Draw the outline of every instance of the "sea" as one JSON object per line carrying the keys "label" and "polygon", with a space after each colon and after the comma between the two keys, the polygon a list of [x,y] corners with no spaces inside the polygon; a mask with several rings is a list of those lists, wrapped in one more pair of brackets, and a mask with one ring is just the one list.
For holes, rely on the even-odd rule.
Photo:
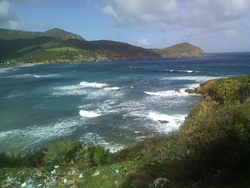
{"label": "sea", "polygon": [[69,63],[41,64],[30,64],[12,67],[0,68],[0,152],[25,152],[44,147],[64,139],[68,139],[81,142],[84,146],[99,145],[114,152],[145,138],[175,131],[181,126],[192,107],[203,99],[202,95],[185,93],[185,89],[193,89],[201,83],[212,79],[238,76],[250,73],[250,53],[216,53],[205,56],[150,59]]}

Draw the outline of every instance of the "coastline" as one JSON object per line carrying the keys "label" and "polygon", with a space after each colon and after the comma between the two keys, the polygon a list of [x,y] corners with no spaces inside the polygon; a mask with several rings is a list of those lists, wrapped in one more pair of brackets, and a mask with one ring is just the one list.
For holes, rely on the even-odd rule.
{"label": "coastline", "polygon": [[[48,165],[43,163],[41,157],[45,157],[50,150],[45,149],[42,156],[37,150],[35,153],[20,157],[22,162],[32,159],[28,166],[24,167],[4,168],[3,171],[5,175],[1,185],[21,185],[16,179],[20,171],[25,176],[22,180],[22,185],[30,185],[37,184],[55,186],[85,186],[96,187],[100,186],[99,181],[109,187],[113,185],[127,185],[124,187],[132,187],[135,181],[139,181],[138,186],[148,185],[160,176],[170,180],[167,185],[175,187],[191,186],[206,187],[234,186],[235,185],[245,187],[249,184],[246,164],[249,164],[249,153],[247,147],[250,137],[249,132],[243,133],[247,125],[247,115],[243,110],[250,109],[249,92],[250,94],[249,85],[244,91],[248,95],[241,95],[245,97],[240,99],[237,96],[231,95],[227,98],[220,99],[220,89],[228,90],[227,84],[236,83],[239,87],[234,87],[235,92],[241,91],[250,81],[250,74],[239,77],[215,79],[206,82],[193,90],[203,95],[204,99],[190,110],[187,118],[178,131],[154,137],[144,139],[115,153],[101,156],[104,158],[108,155],[112,155],[112,162],[101,165],[92,166],[87,168],[85,163],[80,163],[79,158],[60,159],[60,165],[55,155],[53,161]],[[66,147],[68,145],[80,147],[76,151],[87,152],[89,149],[83,149],[75,143],[67,141],[57,142],[53,147]],[[59,174],[63,174],[58,181],[53,181]],[[218,92],[215,97],[210,91]],[[16,176],[11,175],[14,171],[18,172]],[[230,99],[236,99],[241,101],[240,103]],[[65,153],[60,153],[60,155],[69,156]],[[235,127],[234,119],[238,120]],[[36,174],[41,171],[44,175]],[[20,160],[16,157],[11,160]],[[100,152],[100,148],[94,148]],[[240,114],[241,119],[237,119]],[[34,163],[34,157],[37,161]],[[12,161],[12,165],[16,163]],[[33,167],[33,163],[37,165]],[[71,155],[71,157],[78,155]],[[45,170],[47,168],[52,170]]]}

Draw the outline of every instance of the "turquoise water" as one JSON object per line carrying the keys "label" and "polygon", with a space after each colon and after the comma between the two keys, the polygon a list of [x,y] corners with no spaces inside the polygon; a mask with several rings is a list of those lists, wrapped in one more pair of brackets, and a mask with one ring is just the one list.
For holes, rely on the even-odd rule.
{"label": "turquoise water", "polygon": [[[215,54],[211,56],[155,59],[112,61],[85,63],[74,63],[29,65],[5,68],[0,68],[0,151],[25,151],[35,148],[45,146],[56,141],[66,138],[81,142],[86,145],[100,145],[115,151],[146,137],[175,130],[181,125],[192,106],[202,100],[201,96],[187,94],[184,90],[188,88],[193,88],[205,81],[216,78],[236,76],[250,73],[250,53],[228,53],[226,54]],[[170,123],[162,123],[158,120],[167,121]],[[177,88],[181,92],[176,92]]]}

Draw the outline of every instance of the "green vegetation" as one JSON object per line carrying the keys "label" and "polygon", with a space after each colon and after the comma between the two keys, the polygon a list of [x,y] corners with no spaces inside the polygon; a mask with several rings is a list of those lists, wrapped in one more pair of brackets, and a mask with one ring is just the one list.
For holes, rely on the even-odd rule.
{"label": "green vegetation", "polygon": [[[83,187],[119,187],[123,188],[132,187],[153,187],[153,181],[159,177],[171,180],[160,187],[250,187],[249,177],[250,173],[250,100],[249,96],[250,90],[250,75],[235,78],[219,79],[210,81],[203,84],[195,91],[203,94],[205,100],[193,107],[179,131],[146,139],[115,153],[111,153],[99,146],[84,147],[79,143],[72,142],[68,140],[61,141],[52,145],[47,148],[21,155],[8,155],[1,152],[0,159],[0,179],[3,181],[2,186],[7,184],[8,177],[17,177],[23,181],[33,177],[35,183],[39,181],[31,175],[36,171],[43,172],[43,182],[52,182],[54,173],[61,174],[62,178],[57,180],[53,185],[60,187],[68,187],[72,186]],[[13,180],[15,183],[11,186],[18,186],[17,180]],[[53,167],[57,165],[61,166],[57,170]]]}
{"label": "green vegetation", "polygon": [[12,65],[30,63],[49,63],[72,62],[94,61],[113,60],[133,59],[150,58],[170,57],[179,56],[191,56],[204,55],[204,52],[198,47],[185,43],[180,44],[164,49],[156,49],[152,50],[139,47],[124,43],[104,40],[94,41],[87,41],[78,35],[61,30],[61,29],[56,28],[51,30],[43,32],[31,32],[11,30],[4,29],[0,29],[0,65]]}

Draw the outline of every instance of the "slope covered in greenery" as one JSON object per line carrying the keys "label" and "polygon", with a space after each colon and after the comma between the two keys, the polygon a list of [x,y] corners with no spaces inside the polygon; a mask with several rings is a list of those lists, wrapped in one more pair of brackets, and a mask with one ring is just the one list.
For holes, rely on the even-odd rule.
{"label": "slope covered in greenery", "polygon": [[32,39],[38,37],[53,37],[57,39],[67,40],[68,39],[73,39],[86,40],[81,37],[81,36],[65,31],[58,28],[56,28],[43,32],[32,32],[15,30],[3,29],[0,28],[0,39],[8,40],[23,39]]}
{"label": "slope covered in greenery", "polygon": [[[204,100],[192,108],[184,123],[177,132],[167,134],[145,139],[116,153],[112,153],[98,146],[83,147],[81,143],[74,143],[68,140],[61,141],[46,148],[24,154],[12,154],[0,153],[0,182],[1,187],[16,187],[24,185],[43,186],[72,187],[119,187],[124,188],[137,187],[235,187],[250,187],[250,181],[249,179],[250,171],[250,75],[240,77],[214,80],[206,82],[199,87],[192,91],[204,95]],[[167,178],[170,182],[163,183],[165,179],[160,179],[161,183],[155,186],[156,178]]]}
{"label": "slope covered in greenery", "polygon": [[155,53],[139,47],[133,46],[129,44],[119,42],[100,40],[102,41],[87,41],[78,35],[61,30],[56,28],[45,32],[31,32],[0,29],[0,61],[3,64],[8,64],[37,63],[67,62],[97,61],[106,60],[130,59],[149,58],[155,58],[160,56]]}
{"label": "slope covered in greenery", "polygon": [[173,57],[176,56],[189,56],[204,55],[203,51],[197,47],[186,43],[177,45],[168,48],[151,50],[135,46],[125,43],[105,40],[93,41],[87,41],[78,35],[61,30],[61,29],[56,28],[51,30],[43,32],[32,32],[0,29],[0,63],[3,65],[7,64],[11,65],[27,63],[46,63],[69,62],[97,61],[110,60],[134,59],[147,58]]}

